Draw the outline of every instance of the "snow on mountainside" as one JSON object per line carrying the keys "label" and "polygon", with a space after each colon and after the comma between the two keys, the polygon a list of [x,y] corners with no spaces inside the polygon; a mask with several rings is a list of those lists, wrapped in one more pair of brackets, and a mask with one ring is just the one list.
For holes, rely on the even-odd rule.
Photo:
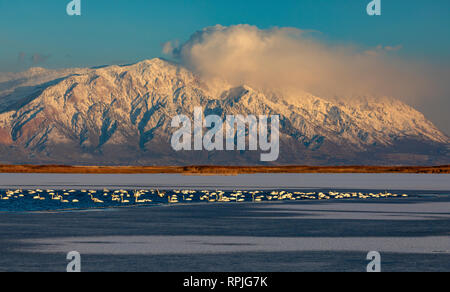
{"label": "snow on mountainside", "polygon": [[228,114],[241,115],[257,114],[280,115],[281,146],[278,164],[434,164],[450,162],[448,148],[450,139],[441,132],[419,112],[399,101],[387,98],[378,100],[368,98],[357,101],[331,101],[305,93],[295,96],[284,96],[260,92],[247,86],[233,88],[221,83],[208,84],[184,68],[160,59],[154,59],[127,66],[110,66],[93,69],[73,69],[59,70],[31,69],[27,72],[0,77],[0,163],[53,163],[76,164],[214,164],[259,164],[259,156],[249,152],[195,152],[176,152],[171,149],[170,139],[174,129],[170,127],[171,118],[179,114],[192,115],[195,106],[202,106],[206,114],[215,113],[223,117]]}

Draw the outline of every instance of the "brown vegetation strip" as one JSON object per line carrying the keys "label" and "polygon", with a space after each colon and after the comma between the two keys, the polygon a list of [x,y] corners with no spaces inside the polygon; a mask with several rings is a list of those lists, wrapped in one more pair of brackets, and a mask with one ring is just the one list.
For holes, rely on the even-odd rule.
{"label": "brown vegetation strip", "polygon": [[60,173],[83,174],[126,174],[159,173],[174,174],[197,175],[231,175],[261,173],[419,173],[446,174],[450,174],[450,165],[425,167],[403,166],[326,166],[322,167],[310,166],[244,166],[240,167],[230,166],[142,166],[75,166],[53,165],[0,165],[0,173]]}

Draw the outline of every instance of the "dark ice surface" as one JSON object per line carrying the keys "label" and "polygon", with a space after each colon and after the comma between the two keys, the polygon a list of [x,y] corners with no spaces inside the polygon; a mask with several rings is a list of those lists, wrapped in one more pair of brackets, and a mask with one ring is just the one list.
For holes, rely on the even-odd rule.
{"label": "dark ice surface", "polygon": [[382,259],[382,271],[450,271],[450,192],[442,191],[431,193],[416,191],[417,196],[384,200],[320,201],[241,203],[174,205],[60,212],[0,213],[0,271],[65,271],[68,263],[66,256],[69,251],[80,251],[82,271],[214,271],[220,272],[267,271],[365,271],[368,263],[366,256],[369,251],[380,251]]}

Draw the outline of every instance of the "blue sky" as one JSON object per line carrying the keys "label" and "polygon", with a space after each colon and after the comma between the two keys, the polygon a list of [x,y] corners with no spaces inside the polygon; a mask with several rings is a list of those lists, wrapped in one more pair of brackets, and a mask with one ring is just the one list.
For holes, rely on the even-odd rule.
{"label": "blue sky", "polygon": [[70,0],[0,0],[0,71],[21,71],[32,65],[52,68],[78,66],[91,66],[115,63],[126,63],[161,56],[161,44],[170,40],[186,41],[192,33],[205,27],[218,24],[229,25],[245,23],[264,28],[276,26],[282,27],[286,26],[320,31],[322,38],[335,42],[350,43],[366,47],[374,47],[378,45],[403,46],[399,54],[431,62],[448,62],[450,58],[450,0],[382,0],[382,17],[370,17],[364,12],[370,0],[281,0],[277,1],[257,0],[190,0],[186,1],[176,0],[129,0],[82,0],[82,17],[71,17],[66,15],[66,6]]}

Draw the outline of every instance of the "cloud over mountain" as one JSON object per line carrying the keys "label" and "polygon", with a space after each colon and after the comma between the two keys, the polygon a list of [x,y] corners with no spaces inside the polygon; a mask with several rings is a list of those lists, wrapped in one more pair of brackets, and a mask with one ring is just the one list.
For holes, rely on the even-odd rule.
{"label": "cloud over mountain", "polygon": [[180,45],[170,42],[165,44],[163,51],[180,61],[183,65],[206,78],[222,78],[234,85],[248,84],[259,89],[272,89],[276,88],[294,92],[305,91],[319,95],[333,97],[338,96],[343,97],[368,95],[373,96],[394,96],[413,103],[419,99],[431,96],[430,92],[440,91],[434,96],[440,96],[450,91],[448,84],[433,67],[399,58],[395,53],[402,49],[402,45],[380,45],[374,48],[361,48],[351,45],[335,45],[318,38],[314,32],[290,28],[280,28],[262,29],[248,25],[223,26],[217,25],[194,33],[188,41]]}

